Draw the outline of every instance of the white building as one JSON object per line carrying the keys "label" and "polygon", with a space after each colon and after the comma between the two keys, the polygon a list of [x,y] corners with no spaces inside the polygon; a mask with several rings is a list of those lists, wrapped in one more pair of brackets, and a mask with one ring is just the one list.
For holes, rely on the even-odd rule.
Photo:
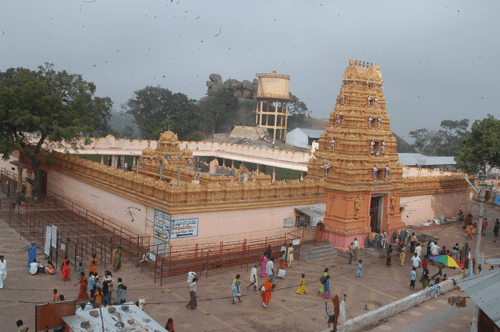
{"label": "white building", "polygon": [[295,129],[287,133],[286,138],[286,143],[297,147],[306,148],[312,144],[313,140],[318,141],[321,134],[325,130],[308,129],[300,128],[295,128]]}

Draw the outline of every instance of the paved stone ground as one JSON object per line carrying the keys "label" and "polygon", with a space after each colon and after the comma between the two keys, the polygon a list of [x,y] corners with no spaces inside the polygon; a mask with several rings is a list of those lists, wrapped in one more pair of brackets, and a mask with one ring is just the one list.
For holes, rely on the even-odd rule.
{"label": "paved stone ground", "polygon": [[[384,259],[379,259],[362,252],[359,258],[363,259],[364,275],[360,278],[356,277],[356,264],[348,265],[346,258],[339,256],[334,258],[309,263],[297,262],[288,270],[285,280],[277,279],[277,287],[268,309],[263,308],[257,292],[246,291],[246,286],[249,282],[249,267],[235,267],[218,272],[211,271],[203,275],[198,287],[198,309],[186,310],[185,305],[189,299],[189,288],[185,277],[165,280],[162,288],[148,277],[140,274],[140,269],[135,267],[133,263],[125,261],[121,270],[113,274],[114,278],[121,277],[129,288],[127,300],[136,302],[139,298],[145,298],[147,302],[146,312],[163,325],[170,316],[174,319],[176,331],[250,331],[270,332],[299,331],[320,331],[326,329],[325,300],[316,295],[320,287],[319,278],[324,268],[330,268],[332,295],[347,293],[347,319],[363,314],[366,305],[370,311],[413,293],[409,288],[409,274],[412,263],[407,259],[405,266],[398,266],[399,261],[394,257],[392,267],[386,268]],[[0,331],[13,331],[16,320],[21,319],[34,330],[35,303],[51,302],[53,289],[57,288],[68,299],[76,298],[78,291],[76,274],[67,282],[63,282],[59,271],[55,276],[43,275],[31,276],[26,269],[27,253],[24,249],[31,239],[20,238],[16,231],[0,220],[0,250],[8,262],[8,275],[4,289],[0,291]],[[377,326],[372,330],[393,331],[404,328],[434,314],[447,309],[446,295],[400,314]],[[456,242],[465,243],[465,234],[458,223],[426,228],[425,233],[434,234],[440,238],[439,245],[451,246]],[[231,283],[237,273],[242,275],[243,303],[231,305],[232,298]],[[469,305],[458,314],[451,312],[455,324],[465,327],[470,323],[472,314]],[[486,256],[493,257],[500,241],[494,242],[490,226],[489,233],[484,239]],[[300,273],[306,273],[308,295],[297,295],[295,291],[300,281]],[[437,325],[430,331],[446,331],[445,326]],[[449,276],[455,275],[459,270],[444,269]],[[430,266],[431,274],[437,272],[437,267]],[[39,258],[43,258],[43,250],[39,250]],[[102,275],[104,269],[101,265],[98,271]],[[328,300],[328,306],[332,310],[332,302]],[[493,210],[487,217],[493,219]],[[500,216],[500,211],[495,209],[496,216]],[[87,272],[89,265],[83,264]]]}

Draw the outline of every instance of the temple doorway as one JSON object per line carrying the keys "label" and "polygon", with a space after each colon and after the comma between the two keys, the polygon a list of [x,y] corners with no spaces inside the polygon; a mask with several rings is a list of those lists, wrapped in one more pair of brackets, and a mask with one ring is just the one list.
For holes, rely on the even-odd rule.
{"label": "temple doorway", "polygon": [[383,209],[384,195],[379,195],[377,196],[373,196],[371,197],[370,206],[370,226],[371,232],[381,233],[382,229],[381,230],[382,224],[382,213]]}

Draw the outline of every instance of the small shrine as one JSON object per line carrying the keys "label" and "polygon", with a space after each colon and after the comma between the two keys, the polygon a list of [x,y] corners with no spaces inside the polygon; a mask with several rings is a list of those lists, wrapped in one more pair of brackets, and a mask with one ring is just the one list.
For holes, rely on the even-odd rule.
{"label": "small shrine", "polygon": [[401,221],[399,202],[403,186],[402,165],[396,152],[396,140],[390,129],[390,119],[385,106],[382,74],[379,69],[379,64],[351,60],[345,71],[334,109],[330,114],[329,123],[319,141],[319,145],[309,163],[308,176],[324,180],[326,185],[327,201],[324,221],[325,227],[324,239],[337,245],[341,249],[345,249],[356,238],[361,245],[370,233],[388,233],[406,226]]}

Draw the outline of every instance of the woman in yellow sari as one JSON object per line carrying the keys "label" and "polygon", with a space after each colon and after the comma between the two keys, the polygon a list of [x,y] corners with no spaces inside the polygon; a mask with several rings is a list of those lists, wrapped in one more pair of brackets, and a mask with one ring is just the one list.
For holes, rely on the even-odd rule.
{"label": "woman in yellow sari", "polygon": [[306,294],[307,292],[306,286],[305,283],[305,274],[302,274],[301,283],[300,281],[300,286],[298,288],[296,292],[298,294]]}
{"label": "woman in yellow sari", "polygon": [[91,272],[97,274],[97,260],[96,255],[94,252],[93,256],[94,257],[89,260],[89,272]]}

